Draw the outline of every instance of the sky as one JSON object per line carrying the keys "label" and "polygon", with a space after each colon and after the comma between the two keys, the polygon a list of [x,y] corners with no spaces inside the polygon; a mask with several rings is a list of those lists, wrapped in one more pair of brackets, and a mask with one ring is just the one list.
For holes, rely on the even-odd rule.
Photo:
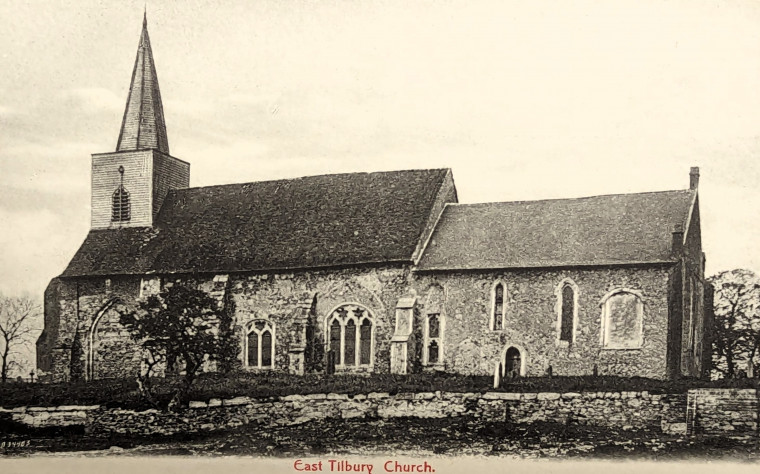
{"label": "sky", "polygon": [[[461,203],[525,200],[688,188],[690,166],[699,166],[703,240],[709,274],[733,268],[760,268],[760,1],[647,0],[579,1],[394,0],[360,1],[267,0],[245,1],[148,1],[147,15],[172,154],[191,163],[191,187],[342,172],[451,167]],[[0,234],[0,292],[9,295],[28,294],[40,299],[49,280],[62,272],[89,230],[90,154],[115,151],[142,22],[144,1],[51,1],[1,2],[0,7]]]}

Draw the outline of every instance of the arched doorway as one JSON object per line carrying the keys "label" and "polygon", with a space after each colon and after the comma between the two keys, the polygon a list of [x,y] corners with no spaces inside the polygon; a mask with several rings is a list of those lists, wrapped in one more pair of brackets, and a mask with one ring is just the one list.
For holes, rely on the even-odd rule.
{"label": "arched doorway", "polygon": [[523,358],[519,349],[511,345],[506,351],[504,355],[504,377],[507,379],[513,379],[523,374]]}
{"label": "arched doorway", "polygon": [[112,300],[102,307],[94,319],[87,335],[86,376],[88,380],[110,378],[131,377],[140,369],[140,347],[131,339],[128,330],[119,323],[120,314],[118,310],[123,309],[120,301]]}

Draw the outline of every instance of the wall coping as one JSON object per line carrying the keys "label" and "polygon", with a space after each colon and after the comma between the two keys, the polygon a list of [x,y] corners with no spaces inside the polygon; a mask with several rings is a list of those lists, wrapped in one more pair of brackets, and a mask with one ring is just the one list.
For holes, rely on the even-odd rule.
{"label": "wall coping", "polygon": [[[589,392],[501,392],[497,391],[475,392],[444,392],[440,391],[415,393],[409,392],[400,392],[396,394],[385,392],[374,392],[353,395],[338,393],[297,394],[278,397],[266,397],[256,398],[245,396],[239,396],[227,399],[213,398],[207,401],[190,400],[188,409],[211,408],[235,406],[264,403],[283,402],[288,403],[314,401],[358,401],[391,399],[395,401],[443,400],[462,399],[480,399],[486,401],[518,401],[533,400],[566,401],[577,399],[659,399],[663,396],[672,395],[722,395],[728,393],[746,395],[756,395],[759,390],[750,388],[694,388],[685,393],[650,394],[649,391]],[[102,405],[61,405],[48,407],[26,406],[10,408],[0,407],[0,413],[55,412],[93,411],[102,409]],[[113,408],[117,413],[142,414],[157,413],[156,408],[141,411]]]}

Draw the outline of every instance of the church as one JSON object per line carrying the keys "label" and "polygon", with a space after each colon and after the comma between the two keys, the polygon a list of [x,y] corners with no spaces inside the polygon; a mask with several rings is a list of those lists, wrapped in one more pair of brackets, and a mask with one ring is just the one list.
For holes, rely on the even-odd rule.
{"label": "church", "polygon": [[91,229],[67,267],[46,287],[43,331],[37,342],[37,366],[51,380],[59,381],[130,376],[140,369],[141,353],[119,321],[119,310],[174,284],[198,287],[234,310],[240,370],[300,374],[324,371],[328,357],[336,373],[394,373],[440,372],[491,376],[499,366],[505,376],[606,375],[663,379],[704,376],[709,369],[710,287],[705,283],[698,194],[699,169],[691,168],[686,189],[553,200],[459,204],[451,169],[434,169],[340,174],[189,188],[191,164],[171,155],[158,80],[145,20],[115,152],[92,154]]}

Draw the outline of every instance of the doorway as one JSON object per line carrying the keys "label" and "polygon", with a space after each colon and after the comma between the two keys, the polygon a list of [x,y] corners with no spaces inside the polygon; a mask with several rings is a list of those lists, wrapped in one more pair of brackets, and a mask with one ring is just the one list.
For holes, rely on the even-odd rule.
{"label": "doorway", "polygon": [[510,347],[505,354],[505,366],[504,375],[506,379],[513,379],[519,377],[521,374],[522,363],[522,359],[520,351],[515,347]]}

